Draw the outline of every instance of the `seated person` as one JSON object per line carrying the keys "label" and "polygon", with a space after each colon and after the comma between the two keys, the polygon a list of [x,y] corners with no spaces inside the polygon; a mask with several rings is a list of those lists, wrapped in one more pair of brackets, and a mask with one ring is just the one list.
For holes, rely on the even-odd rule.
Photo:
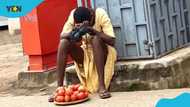
{"label": "seated person", "polygon": [[[66,64],[66,60],[69,53],[70,54],[74,61],[75,66],[78,77],[82,85],[84,85],[91,93],[98,92],[101,99],[112,97],[111,96],[111,95],[108,91],[109,85],[111,80],[114,73],[114,66],[116,59],[116,51],[114,47],[115,40],[115,36],[114,34],[112,25],[108,16],[105,10],[98,8],[95,10],[83,7],[79,7],[73,10],[72,10],[68,19],[63,28],[63,30],[61,34],[61,40],[58,48],[57,61],[58,83],[58,87],[60,87],[64,85],[63,83],[65,71]],[[78,29],[82,28],[86,28],[82,32],[80,37],[76,38],[75,39],[72,35],[77,32],[75,32],[78,27]]]}

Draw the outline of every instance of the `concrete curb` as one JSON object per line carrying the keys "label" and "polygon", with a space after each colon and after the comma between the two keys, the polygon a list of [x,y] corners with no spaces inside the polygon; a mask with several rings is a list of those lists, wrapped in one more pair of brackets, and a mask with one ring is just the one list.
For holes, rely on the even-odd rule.
{"label": "concrete curb", "polygon": [[53,70],[50,70],[46,72],[20,72],[18,75],[18,82],[17,86],[20,88],[31,88],[44,87],[49,85],[47,84],[53,83],[56,79],[56,69],[51,69]]}
{"label": "concrete curb", "polygon": [[[124,91],[145,90],[165,89],[172,88],[180,88],[189,87],[190,83],[190,65],[190,47],[189,47],[182,49],[167,56],[165,56],[159,59],[152,60],[148,60],[130,61],[117,62],[115,66],[115,71],[110,87],[110,91]],[[50,83],[55,81],[56,79],[56,75],[54,71],[56,70],[48,72],[40,73],[33,73],[23,72],[19,73],[19,86],[22,87],[39,87],[46,86]],[[66,69],[66,78],[67,84],[78,83],[79,83],[79,80],[76,74],[74,66],[71,66]]]}

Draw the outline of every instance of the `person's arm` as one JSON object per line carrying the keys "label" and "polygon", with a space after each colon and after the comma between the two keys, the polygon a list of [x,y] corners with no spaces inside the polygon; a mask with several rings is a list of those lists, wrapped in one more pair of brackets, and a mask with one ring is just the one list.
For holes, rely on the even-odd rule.
{"label": "person's arm", "polygon": [[104,33],[105,32],[100,32],[96,30],[91,27],[89,27],[90,31],[91,31],[92,35],[99,36],[105,43],[109,45],[114,46],[115,42],[115,38],[111,36]]}
{"label": "person's arm", "polygon": [[70,33],[74,27],[74,17],[73,19],[74,10],[72,10],[67,20],[64,25],[64,26],[60,35],[60,39],[66,38],[67,40],[68,38],[70,34]]}
{"label": "person's arm", "polygon": [[112,26],[110,18],[109,19],[108,15],[104,9],[99,8],[99,10],[97,10],[99,15],[98,17],[100,18],[98,18],[101,28],[102,28],[102,32],[99,32],[91,27],[90,29],[92,32],[92,34],[94,34],[100,37],[105,43],[109,45],[114,46],[115,42],[115,35],[113,30],[113,26]]}
{"label": "person's arm", "polygon": [[61,33],[60,40],[65,39],[69,39],[70,33],[63,33],[62,35]]}
{"label": "person's arm", "polygon": [[101,39],[102,37],[102,39],[105,43],[109,45],[114,46],[115,42],[115,38],[109,36],[102,32],[98,32],[97,35],[98,37],[99,35]]}

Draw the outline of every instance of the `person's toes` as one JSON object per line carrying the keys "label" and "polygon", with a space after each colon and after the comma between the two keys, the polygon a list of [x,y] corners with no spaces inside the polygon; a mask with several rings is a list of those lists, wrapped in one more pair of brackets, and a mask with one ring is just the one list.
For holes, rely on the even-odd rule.
{"label": "person's toes", "polygon": [[54,96],[52,95],[53,96],[49,96],[48,101],[49,102],[54,102]]}
{"label": "person's toes", "polygon": [[104,90],[103,91],[99,91],[99,97],[102,99],[110,98],[111,96],[111,95],[108,91]]}

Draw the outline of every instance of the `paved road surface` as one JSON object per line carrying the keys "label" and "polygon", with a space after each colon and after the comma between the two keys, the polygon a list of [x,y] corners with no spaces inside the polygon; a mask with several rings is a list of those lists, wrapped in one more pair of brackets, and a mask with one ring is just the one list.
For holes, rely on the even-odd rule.
{"label": "paved road surface", "polygon": [[[104,100],[100,99],[99,98],[97,95],[91,96],[91,98],[89,101],[79,104],[67,106],[70,107],[155,107],[156,102],[161,98],[172,98],[184,92],[190,92],[190,88],[185,88],[187,89],[176,89],[152,91],[145,91],[127,92],[118,92],[112,93],[112,98]],[[11,96],[7,97],[0,97],[0,106],[3,107],[56,107],[54,104],[50,103],[47,102],[47,97],[49,96]]]}

